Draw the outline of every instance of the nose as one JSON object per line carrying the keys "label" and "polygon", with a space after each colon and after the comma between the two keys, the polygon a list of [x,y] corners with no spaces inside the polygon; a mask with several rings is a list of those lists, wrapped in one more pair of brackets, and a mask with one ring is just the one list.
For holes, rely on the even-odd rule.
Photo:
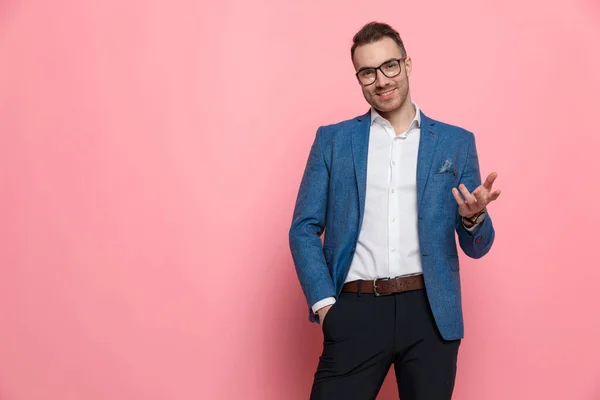
{"label": "nose", "polygon": [[376,80],[375,85],[378,87],[383,87],[387,85],[391,80],[391,79],[386,77],[382,72],[381,70],[377,69],[376,72]]}

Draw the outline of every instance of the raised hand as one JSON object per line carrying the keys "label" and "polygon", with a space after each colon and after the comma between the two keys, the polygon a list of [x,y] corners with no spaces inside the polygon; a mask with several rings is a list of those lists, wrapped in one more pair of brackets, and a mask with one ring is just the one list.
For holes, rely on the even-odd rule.
{"label": "raised hand", "polygon": [[488,176],[484,182],[471,193],[468,190],[464,184],[460,184],[458,189],[453,187],[452,191],[453,195],[459,207],[459,214],[464,217],[469,217],[473,216],[485,208],[490,203],[495,200],[500,196],[501,190],[492,191],[492,186],[498,174],[492,171]]}

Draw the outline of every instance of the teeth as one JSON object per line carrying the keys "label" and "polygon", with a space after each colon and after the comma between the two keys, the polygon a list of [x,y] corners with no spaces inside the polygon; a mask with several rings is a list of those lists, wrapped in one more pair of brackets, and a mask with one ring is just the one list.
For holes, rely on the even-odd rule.
{"label": "teeth", "polygon": [[380,96],[384,96],[388,95],[392,93],[394,89],[391,90],[383,93],[380,93]]}

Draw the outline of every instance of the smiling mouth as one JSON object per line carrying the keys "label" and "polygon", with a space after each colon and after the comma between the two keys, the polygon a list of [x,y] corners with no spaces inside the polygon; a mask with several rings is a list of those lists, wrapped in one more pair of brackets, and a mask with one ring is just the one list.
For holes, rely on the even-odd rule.
{"label": "smiling mouth", "polygon": [[385,97],[391,95],[392,93],[395,89],[396,88],[389,90],[385,92],[377,93],[377,95],[381,97]]}

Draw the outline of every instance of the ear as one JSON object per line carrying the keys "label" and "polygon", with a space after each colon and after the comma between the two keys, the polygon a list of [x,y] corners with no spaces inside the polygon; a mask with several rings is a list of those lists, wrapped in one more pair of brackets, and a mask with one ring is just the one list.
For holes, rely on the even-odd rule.
{"label": "ear", "polygon": [[405,60],[405,64],[406,72],[407,77],[410,77],[412,70],[412,61],[411,57],[407,57]]}

